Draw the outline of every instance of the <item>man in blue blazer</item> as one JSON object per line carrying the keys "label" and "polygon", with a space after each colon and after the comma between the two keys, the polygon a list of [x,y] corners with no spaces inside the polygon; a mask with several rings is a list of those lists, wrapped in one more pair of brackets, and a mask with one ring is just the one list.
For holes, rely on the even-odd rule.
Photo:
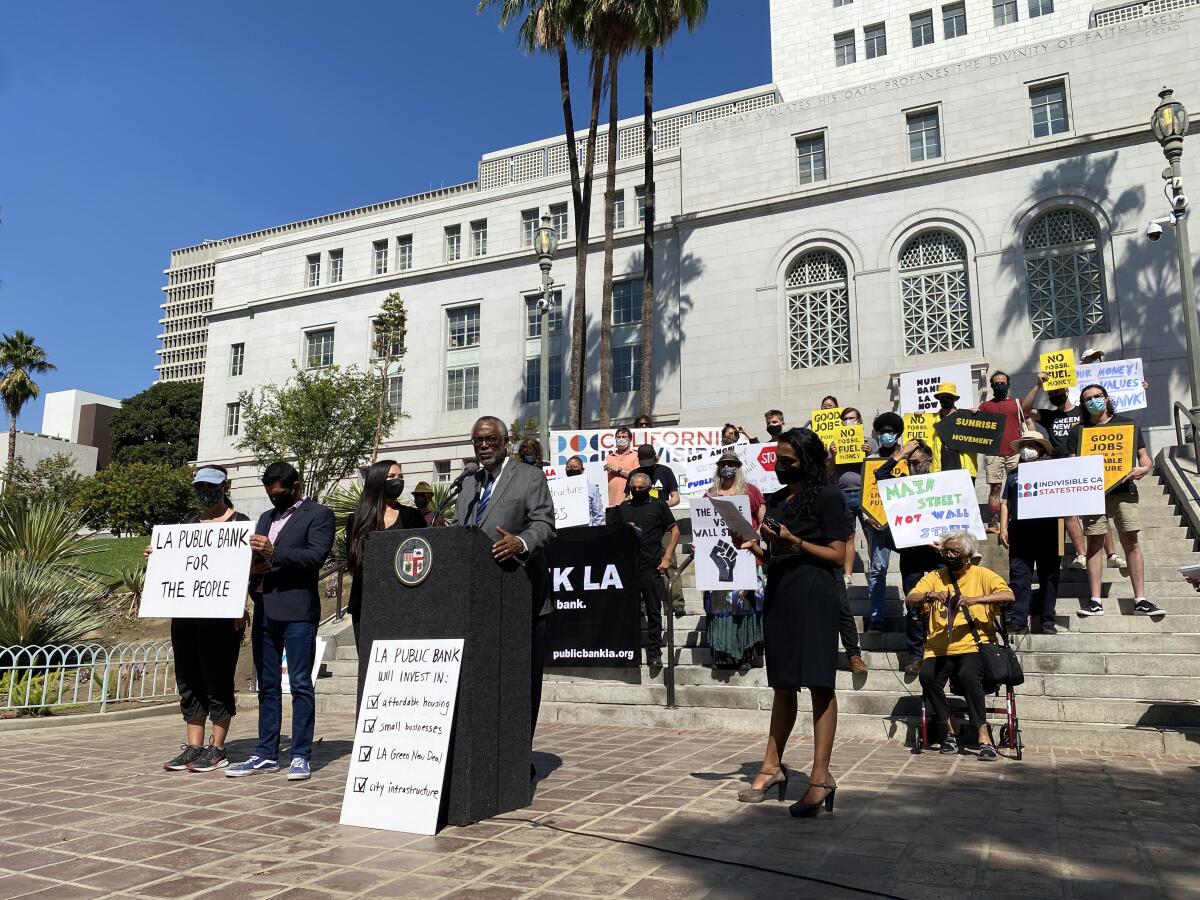
{"label": "man in blue blazer", "polygon": [[254,606],[252,645],[259,695],[259,742],[253,757],[226,770],[229,778],[279,770],[278,757],[282,713],[281,682],[281,656],[286,649],[292,709],[290,780],[306,780],[311,776],[310,761],[315,719],[315,697],[312,674],[320,613],[319,574],[333,544],[336,520],[331,509],[305,498],[298,470],[286,462],[276,462],[267,467],[261,479],[273,508],[263,513],[249,542],[254,553],[251,590]]}

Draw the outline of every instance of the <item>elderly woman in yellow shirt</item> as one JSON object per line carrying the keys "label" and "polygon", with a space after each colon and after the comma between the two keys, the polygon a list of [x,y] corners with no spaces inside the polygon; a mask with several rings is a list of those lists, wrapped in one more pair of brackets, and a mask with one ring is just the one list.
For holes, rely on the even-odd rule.
{"label": "elderly woman in yellow shirt", "polygon": [[943,566],[925,575],[905,598],[906,605],[926,608],[928,616],[928,635],[919,676],[925,697],[932,708],[934,724],[947,728],[939,750],[943,754],[959,753],[945,692],[946,682],[954,676],[966,699],[970,725],[977,730],[979,742],[979,760],[993,761],[999,758],[987,732],[982,666],[979,651],[967,617],[974,621],[982,643],[995,641],[993,619],[995,606],[1014,602],[1014,594],[1002,577],[989,569],[972,564],[978,549],[977,540],[967,531],[954,531],[943,537],[940,550]]}

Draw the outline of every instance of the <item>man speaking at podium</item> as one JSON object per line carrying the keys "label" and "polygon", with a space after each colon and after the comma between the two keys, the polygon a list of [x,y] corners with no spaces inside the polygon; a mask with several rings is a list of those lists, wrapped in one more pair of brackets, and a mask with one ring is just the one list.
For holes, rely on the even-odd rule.
{"label": "man speaking at podium", "polygon": [[[504,421],[492,416],[478,418],[472,429],[471,440],[480,469],[466,480],[456,505],[457,523],[467,527],[476,527],[493,541],[492,554],[497,563],[503,564],[511,560],[524,567],[531,585],[531,742],[536,723],[541,699],[546,620],[552,608],[549,597],[549,581],[543,549],[556,530],[553,505],[543,471],[508,456],[509,434]],[[531,780],[537,776],[531,763]]]}

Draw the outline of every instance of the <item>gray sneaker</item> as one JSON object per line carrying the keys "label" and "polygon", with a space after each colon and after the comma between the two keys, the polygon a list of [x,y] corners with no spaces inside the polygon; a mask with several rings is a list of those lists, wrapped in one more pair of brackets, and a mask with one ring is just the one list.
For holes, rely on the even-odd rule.
{"label": "gray sneaker", "polygon": [[183,744],[181,747],[181,752],[174,758],[163,764],[164,770],[171,771],[180,771],[187,770],[190,764],[199,758],[203,753],[205,748]]}

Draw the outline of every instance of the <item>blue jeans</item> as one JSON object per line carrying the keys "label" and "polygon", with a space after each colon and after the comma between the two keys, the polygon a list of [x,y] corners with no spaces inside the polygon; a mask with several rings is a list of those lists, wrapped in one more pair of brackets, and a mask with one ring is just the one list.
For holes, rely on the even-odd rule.
{"label": "blue jeans", "polygon": [[[1018,546],[1010,549],[1010,583],[1016,601],[1010,607],[1008,620],[1011,627],[1027,626],[1030,614],[1039,615],[1043,622],[1053,621],[1056,613],[1056,602],[1059,586],[1061,562],[1056,546],[1028,548]],[[1035,574],[1039,585],[1038,591],[1031,589]]]}
{"label": "blue jeans", "polygon": [[315,719],[315,693],[312,681],[312,671],[315,655],[317,623],[296,621],[274,621],[259,607],[255,612],[252,629],[252,648],[258,686],[259,712],[259,741],[255,754],[275,761],[278,757],[282,714],[281,656],[286,649],[292,704],[291,756],[310,759]]}
{"label": "blue jeans", "polygon": [[870,550],[870,562],[867,575],[869,594],[869,623],[882,626],[885,619],[886,579],[890,561],[891,551],[884,540],[882,535],[869,526],[864,526],[864,532],[867,537]]}

